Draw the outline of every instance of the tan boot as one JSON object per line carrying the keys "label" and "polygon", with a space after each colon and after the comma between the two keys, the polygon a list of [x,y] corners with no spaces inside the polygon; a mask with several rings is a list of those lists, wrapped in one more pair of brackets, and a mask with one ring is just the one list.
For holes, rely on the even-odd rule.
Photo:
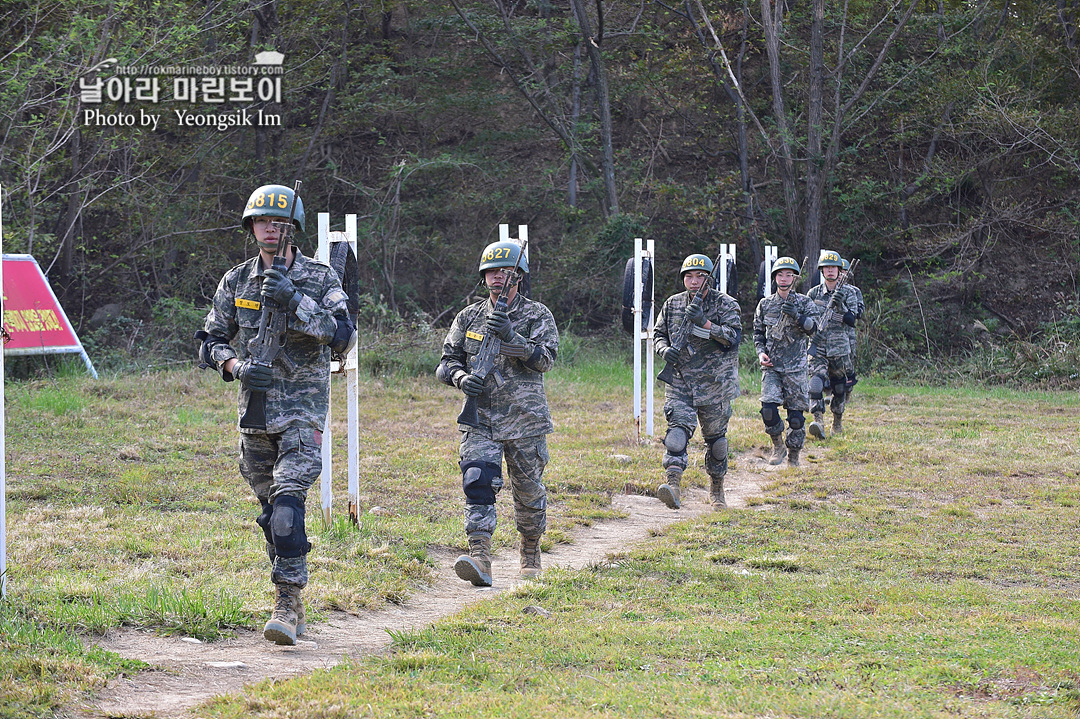
{"label": "tan boot", "polygon": [[788,458],[788,467],[799,467],[800,465],[799,461],[800,449],[790,448],[789,447],[787,456]]}
{"label": "tan boot", "polygon": [[783,433],[775,435],[770,435],[773,445],[772,453],[768,460],[770,465],[780,465],[787,453],[787,449],[784,443],[784,438]]}
{"label": "tan boot", "polygon": [[843,435],[842,418],[842,414],[834,414],[833,419],[833,424],[832,431],[833,435]]}
{"label": "tan boot", "polygon": [[522,577],[536,577],[541,571],[541,560],[540,537],[528,537],[523,535],[521,538],[520,557],[520,573]]}
{"label": "tan boot", "polygon": [[456,561],[454,566],[455,572],[460,578],[474,585],[487,587],[492,585],[490,552],[491,548],[491,535],[484,533],[474,533],[469,535],[469,554],[460,556]]}
{"label": "tan boot", "polygon": [[808,427],[808,433],[813,437],[820,440],[824,440],[826,437],[824,431],[824,425],[823,412],[813,412],[814,420]]}
{"label": "tan boot", "polygon": [[293,608],[297,618],[296,623],[296,637],[303,635],[306,631],[306,617],[305,610],[301,595],[301,591],[298,589],[295,595]]}
{"label": "tan boot", "polygon": [[682,470],[675,467],[669,467],[666,472],[666,482],[659,486],[656,492],[656,496],[668,507],[672,509],[680,509],[680,505],[681,491],[680,490]]}
{"label": "tan boot", "polygon": [[715,478],[711,478],[710,502],[714,510],[719,510],[726,509],[727,507],[724,489],[724,477]]}
{"label": "tan boot", "polygon": [[297,632],[297,614],[294,608],[300,597],[301,587],[290,584],[275,584],[276,595],[274,608],[271,617],[264,627],[264,638],[279,645],[295,645]]}

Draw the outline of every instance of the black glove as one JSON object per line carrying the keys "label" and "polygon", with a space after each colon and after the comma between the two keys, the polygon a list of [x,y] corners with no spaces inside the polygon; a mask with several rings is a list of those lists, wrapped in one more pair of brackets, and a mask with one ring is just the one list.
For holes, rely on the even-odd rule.
{"label": "black glove", "polygon": [[782,302],[781,309],[782,313],[797,319],[798,314],[794,299],[790,297]]}
{"label": "black glove", "polygon": [[249,390],[256,392],[265,392],[271,387],[273,376],[272,368],[261,364],[257,364],[250,360],[236,362],[231,373]]}
{"label": "black glove", "polygon": [[273,267],[265,271],[261,294],[265,297],[273,300],[290,311],[294,311],[300,302],[302,295],[296,288],[293,282],[281,272]]}
{"label": "black glove", "polygon": [[706,322],[703,308],[699,305],[692,303],[687,306],[686,313],[687,318],[695,325],[703,328]]}
{"label": "black glove", "polygon": [[678,365],[680,353],[675,347],[667,347],[661,354],[664,360],[671,365]]}
{"label": "black glove", "polygon": [[474,397],[478,396],[483,392],[484,384],[484,380],[471,373],[466,375],[459,380],[458,387],[464,394],[470,397]]}
{"label": "black glove", "polygon": [[497,336],[503,341],[510,342],[514,334],[507,311],[501,310],[496,310],[489,315],[486,322],[486,329]]}
{"label": "black glove", "polygon": [[845,325],[852,327],[856,327],[856,315],[849,310],[844,313],[842,320]]}

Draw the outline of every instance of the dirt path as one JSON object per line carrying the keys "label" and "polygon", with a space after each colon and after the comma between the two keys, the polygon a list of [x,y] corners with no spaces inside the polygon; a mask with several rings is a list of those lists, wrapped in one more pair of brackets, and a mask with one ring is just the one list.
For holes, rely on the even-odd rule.
{"label": "dirt path", "polygon": [[[96,642],[101,647],[125,657],[142,660],[155,668],[131,677],[113,681],[85,708],[84,717],[150,716],[175,718],[195,716],[189,710],[213,696],[238,692],[247,684],[310,673],[317,668],[331,668],[346,658],[354,658],[383,651],[391,644],[387,630],[413,630],[460,611],[468,603],[485,600],[518,584],[516,551],[505,549],[493,558],[493,588],[477,589],[457,578],[452,567],[457,554],[445,551],[435,553],[436,568],[431,586],[415,593],[405,605],[357,615],[332,611],[326,621],[311,623],[296,647],[281,647],[267,643],[258,632],[239,631],[235,638],[210,644],[122,629]],[[706,493],[700,489],[690,489],[679,511],[665,509],[655,498],[633,495],[616,495],[611,505],[629,515],[624,519],[601,522],[574,532],[574,544],[556,546],[552,552],[543,554],[543,566],[580,569],[649,538],[652,530],[711,512]],[[745,508],[747,496],[759,496],[764,462],[754,456],[743,457],[727,476],[727,501],[731,508]]]}

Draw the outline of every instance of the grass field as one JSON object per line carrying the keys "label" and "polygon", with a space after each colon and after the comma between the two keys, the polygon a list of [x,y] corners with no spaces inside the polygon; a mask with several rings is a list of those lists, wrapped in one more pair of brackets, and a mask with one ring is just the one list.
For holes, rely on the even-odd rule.
{"label": "grass field", "polygon": [[[1080,715],[1080,490],[1076,394],[900,386],[869,379],[857,386],[844,437],[809,446],[802,469],[770,473],[756,506],[680,524],[650,545],[584,572],[559,571],[420,631],[396,635],[391,653],[220,700],[200,713],[216,717],[507,716],[596,717],[1075,717]],[[213,640],[238,627],[261,627],[271,601],[261,537],[252,521],[259,508],[235,470],[235,393],[212,373],[187,370],[96,381],[70,378],[7,385],[9,597],[0,606],[0,717],[61,717],[81,694],[136,666],[117,657],[83,650],[80,638],[125,624]],[[464,547],[454,424],[461,396],[428,377],[367,378],[361,386],[361,510],[382,506],[386,515],[364,514],[359,529],[345,520],[344,404],[336,401],[335,523],[327,527],[310,512],[313,620],[329,609],[359,610],[402,601],[430,576],[429,547]],[[660,476],[658,443],[638,445],[632,420],[630,375],[624,353],[584,351],[549,374],[548,392],[556,424],[546,480],[554,507],[548,542],[565,541],[574,527],[611,516],[609,496],[630,486],[652,486]],[[729,434],[736,459],[765,445],[753,373],[746,373]],[[503,521],[495,544],[513,544],[512,523]],[[527,605],[543,606],[551,617],[523,614]],[[699,467],[686,473],[694,484],[708,480]]]}

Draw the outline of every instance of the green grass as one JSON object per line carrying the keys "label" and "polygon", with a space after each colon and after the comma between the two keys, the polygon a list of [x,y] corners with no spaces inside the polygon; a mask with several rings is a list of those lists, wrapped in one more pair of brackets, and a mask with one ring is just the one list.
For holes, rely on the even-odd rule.
{"label": "green grass", "polygon": [[[218,717],[604,716],[1075,717],[1080,711],[1080,490],[1075,423],[1080,401],[1074,393],[905,386],[867,377],[857,387],[842,437],[808,445],[802,470],[770,472],[751,507],[676,525],[648,546],[582,572],[549,571],[539,580],[418,631],[395,634],[392,652],[292,680],[264,683],[237,697],[216,700],[199,714]],[[234,391],[208,372],[178,371],[98,381],[71,378],[8,385],[9,597],[0,607],[0,716],[53,716],[70,709],[75,697],[134,665],[82,647],[78,638],[124,625],[214,639],[238,627],[258,627],[271,604],[266,559],[253,519],[259,509],[236,470]],[[327,610],[376,608],[408,598],[430,576],[430,547],[463,547],[455,418],[461,397],[432,378],[383,375],[361,382],[361,510],[380,505],[387,515],[363,514],[359,528],[347,522],[343,393],[335,386],[335,522],[325,527],[313,512],[310,601],[316,622]],[[550,440],[551,541],[566,540],[575,528],[611,517],[610,494],[653,487],[660,475],[659,439],[639,444],[632,421],[629,349],[578,347],[574,360],[549,374],[548,391],[557,428]],[[758,411],[756,373],[747,371],[728,436],[737,456],[767,446]],[[502,503],[497,545],[516,539]],[[685,479],[702,486],[708,477],[695,465]],[[522,612],[534,604],[549,610],[550,618]],[[656,428],[663,435],[662,402],[658,397]]]}

